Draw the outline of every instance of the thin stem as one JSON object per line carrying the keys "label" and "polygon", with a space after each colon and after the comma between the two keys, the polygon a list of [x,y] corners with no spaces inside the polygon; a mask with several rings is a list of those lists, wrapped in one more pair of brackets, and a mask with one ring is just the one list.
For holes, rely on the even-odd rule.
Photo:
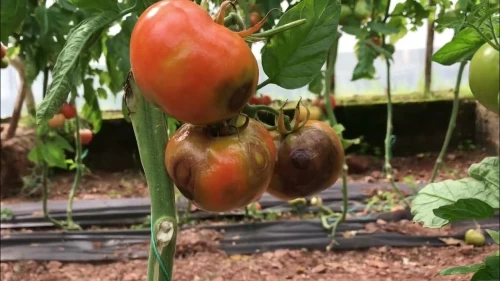
{"label": "thin stem", "polygon": [[49,221],[55,226],[59,228],[64,228],[63,224],[59,221],[56,220],[52,218],[48,211],[48,193],[49,195],[48,186],[48,167],[46,163],[42,163],[42,204],[43,214],[45,218]]}
{"label": "thin stem", "polygon": [[271,83],[272,80],[270,78],[266,79],[264,82],[260,83],[257,87],[257,91],[258,90]]}
{"label": "thin stem", "polygon": [[477,27],[474,25],[469,23],[465,23],[465,26],[472,28],[482,37],[485,42],[486,42],[496,50],[499,51],[499,46],[494,44],[494,43],[490,41],[486,35]]}
{"label": "thin stem", "polygon": [[305,19],[301,19],[277,27],[248,37],[261,38],[268,38],[273,36],[277,34],[296,27],[306,23],[308,21]]}
{"label": "thin stem", "polygon": [[494,40],[496,45],[499,46],[499,42],[497,36],[496,31],[493,24],[491,17],[488,18],[488,23],[489,27],[491,30],[493,36],[493,40]]}
{"label": "thin stem", "polygon": [[431,13],[428,20],[427,30],[426,49],[425,61],[424,78],[424,95],[427,95],[431,93],[432,60],[433,49],[434,37],[435,13],[435,4],[433,0],[430,0],[429,4],[430,6]]}
{"label": "thin stem", "polygon": [[391,155],[391,147],[392,143],[391,139],[393,127],[392,129],[392,111],[391,88],[390,78],[391,76],[390,67],[390,63],[389,59],[386,59],[386,67],[387,73],[386,71],[387,95],[387,124],[385,142],[385,165],[384,165],[386,176],[394,190],[400,197],[408,208],[411,208],[409,203],[402,192],[399,188],[395,183],[392,176],[392,168],[390,163]]}
{"label": "thin stem", "polygon": [[462,61],[460,64],[455,87],[454,93],[454,97],[452,111],[449,123],[444,142],[435,164],[433,170],[430,182],[432,184],[435,180],[439,171],[443,164],[443,159],[445,155],[455,127],[459,106],[459,96],[461,80],[462,78],[464,69],[468,61]]}
{"label": "thin stem", "polygon": [[[172,273],[177,232],[177,225],[175,201],[174,185],[166,170],[164,159],[165,155],[165,148],[168,142],[168,124],[166,115],[160,111],[151,104],[145,101],[142,94],[136,85],[132,75],[129,73],[125,90],[125,97],[127,106],[129,110],[134,131],[139,150],[140,158],[144,169],[151,198],[151,222],[153,239],[151,245],[148,264],[148,281],[170,281]],[[161,226],[168,222],[171,234],[168,238],[168,241],[159,241],[164,235],[159,236],[163,231]],[[164,265],[169,276],[165,276],[160,269],[160,263]],[[159,244],[161,242],[160,247],[154,248],[153,244]],[[157,251],[160,256],[160,261],[156,256]]]}
{"label": "thin stem", "polygon": [[[80,119],[78,113],[75,116],[75,127],[76,135],[75,139],[76,153],[75,161],[76,167],[76,172],[75,176],[69,196],[67,206],[67,225],[69,229],[81,229],[81,227],[73,222],[72,215],[72,211],[74,198],[82,177],[83,176],[84,166],[82,162],[82,146],[80,136]],[[71,103],[74,104],[74,102]]]}
{"label": "thin stem", "polygon": [[324,100],[328,118],[330,122],[331,126],[337,124],[337,121],[333,111],[330,99],[331,83],[331,78],[333,74],[335,67],[338,50],[338,43],[342,33],[337,32],[336,38],[329,52],[327,62],[327,68],[325,74],[325,87],[323,95]]}

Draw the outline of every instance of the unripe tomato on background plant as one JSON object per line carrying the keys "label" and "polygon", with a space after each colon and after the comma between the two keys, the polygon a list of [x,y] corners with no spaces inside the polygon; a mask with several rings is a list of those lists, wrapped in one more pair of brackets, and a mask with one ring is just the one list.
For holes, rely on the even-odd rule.
{"label": "unripe tomato on background plant", "polygon": [[498,114],[499,110],[498,94],[500,89],[499,83],[500,83],[499,77],[500,73],[499,68],[499,52],[497,51],[487,43],[484,43],[476,52],[472,57],[469,68],[469,86],[476,100],[491,111]]}
{"label": "unripe tomato on background plant", "polygon": [[76,107],[73,105],[68,103],[64,103],[61,108],[60,113],[63,114],[66,119],[71,119],[75,117],[77,113]]}
{"label": "unripe tomato on background plant", "polygon": [[348,23],[348,19],[352,16],[353,12],[350,6],[343,4],[341,6],[341,10],[339,18],[339,23],[342,25],[344,25]]}
{"label": "unripe tomato on background plant", "polygon": [[361,20],[365,20],[366,19],[370,16],[370,12],[371,12],[369,8],[366,0],[357,0],[355,6],[354,11],[354,15],[357,19]]}
{"label": "unripe tomato on background plant", "polygon": [[56,114],[48,121],[48,125],[52,128],[59,129],[63,127],[64,127],[65,120],[66,120],[63,114]]}
{"label": "unripe tomato on background plant", "polygon": [[258,81],[258,67],[256,59],[241,36],[215,21],[197,4],[188,0],[165,0],[153,4],[141,14],[132,32],[130,44],[130,61],[134,78],[145,99],[154,104],[172,117],[182,122],[200,125],[214,124],[237,116],[256,89]]}
{"label": "unripe tomato on background plant", "polygon": [[[93,137],[93,132],[89,129],[80,129],[79,134],[80,132],[80,141],[82,145],[87,145],[92,141]],[[76,138],[76,134],[75,132],[75,136]]]}
{"label": "unripe tomato on background plant", "polygon": [[1,59],[3,59],[6,55],[7,47],[2,43],[0,43],[1,45]]}
{"label": "unripe tomato on background plant", "polygon": [[275,144],[280,143],[277,146],[277,155],[274,173],[271,183],[267,190],[268,193],[280,199],[287,200],[314,195],[330,187],[336,182],[340,175],[345,155],[340,139],[336,133],[330,126],[323,122],[314,120],[309,120],[301,129],[280,139],[274,138]]}
{"label": "unripe tomato on background plant", "polygon": [[222,212],[244,207],[260,198],[269,184],[274,169],[275,149],[271,135],[263,125],[257,121],[249,118],[247,127],[240,129],[238,134],[219,136],[207,126],[198,126],[186,123],[179,129],[169,141],[165,153],[165,163],[168,173],[179,190],[183,195],[199,208],[209,212]]}

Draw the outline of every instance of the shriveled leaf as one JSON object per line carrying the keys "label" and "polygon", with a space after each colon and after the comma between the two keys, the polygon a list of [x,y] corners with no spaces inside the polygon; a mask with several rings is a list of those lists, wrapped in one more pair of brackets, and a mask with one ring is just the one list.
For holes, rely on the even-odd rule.
{"label": "shriveled leaf", "polygon": [[473,273],[485,267],[485,264],[481,263],[479,264],[469,265],[465,266],[461,266],[449,268],[442,270],[438,273],[438,275],[445,276],[449,275],[464,274]]}
{"label": "shriveled leaf", "polygon": [[27,1],[25,0],[1,0],[0,20],[0,24],[1,40],[5,44],[7,42],[10,35],[17,31],[23,22],[26,13]]}
{"label": "shriveled leaf", "polygon": [[97,96],[93,86],[93,79],[90,78],[85,80],[83,84],[84,86],[84,95],[85,103],[82,109],[82,113],[85,119],[91,121],[94,134],[96,134],[100,129],[102,125],[102,114]]}
{"label": "shriveled leaf", "polygon": [[500,244],[500,236],[499,231],[489,230],[491,229],[486,229],[486,231],[494,241],[496,244]]}
{"label": "shriveled leaf", "polygon": [[413,220],[417,222],[423,222],[425,227],[436,228],[441,227],[449,223],[449,220],[438,217],[434,215],[433,210],[446,205],[454,204],[460,199],[474,198],[485,202],[493,208],[498,208],[499,204],[498,199],[495,195],[495,191],[487,187],[483,182],[470,178],[466,178],[458,180],[447,180],[437,183],[430,184],[426,186],[417,194],[412,203],[411,211],[414,216]]}
{"label": "shriveled leaf", "polygon": [[117,11],[118,11],[118,1],[116,0],[69,0],[70,3],[79,8],[84,9],[110,10]]}
{"label": "shriveled leaf", "polygon": [[315,78],[309,83],[308,90],[313,93],[319,95],[321,95],[323,91],[324,87],[323,80],[324,82],[324,77],[322,73],[323,72],[319,72]]}
{"label": "shriveled leaf", "polygon": [[286,12],[280,19],[278,26],[283,25],[301,19],[306,19],[307,22],[297,27],[278,34],[272,37],[263,48],[262,60],[263,68],[272,83],[286,89],[293,89],[303,87],[313,80],[325,62],[328,52],[336,39],[336,32],[339,18],[340,8],[340,3],[337,1],[325,0],[304,0]]}
{"label": "shriveled leaf", "polygon": [[472,276],[471,281],[496,281],[500,280],[500,266],[499,268],[500,261],[500,257],[497,255],[491,255],[493,256],[489,256],[484,260],[485,267],[484,267],[480,269]]}
{"label": "shriveled leaf", "polygon": [[71,88],[73,80],[72,76],[80,56],[89,40],[93,35],[104,27],[111,23],[113,19],[117,16],[117,12],[108,11],[96,15],[84,21],[72,32],[67,41],[59,56],[52,72],[53,78],[48,90],[47,95],[42,102],[37,113],[37,123],[39,124],[50,119],[56,113],[57,113],[62,105],[66,100]]}
{"label": "shriveled leaf", "polygon": [[449,205],[445,205],[433,210],[434,215],[438,217],[442,218],[451,222],[462,220],[473,219],[481,219],[488,218],[492,217],[494,213],[494,209],[489,205],[481,200],[473,198],[467,198],[463,199],[459,199],[454,203]]}

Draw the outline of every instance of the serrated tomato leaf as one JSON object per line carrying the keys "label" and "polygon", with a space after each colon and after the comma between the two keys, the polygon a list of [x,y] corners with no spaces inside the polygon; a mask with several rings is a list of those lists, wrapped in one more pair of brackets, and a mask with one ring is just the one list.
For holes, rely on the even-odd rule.
{"label": "serrated tomato leaf", "polygon": [[13,34],[22,24],[25,17],[27,4],[25,0],[1,0],[0,20],[0,24],[1,40],[5,44],[8,40],[9,36]]}
{"label": "serrated tomato leaf", "polygon": [[489,230],[491,229],[486,229],[486,231],[494,241],[496,244],[500,244],[500,236],[499,231]]}
{"label": "serrated tomato leaf", "polygon": [[364,42],[358,42],[357,47],[358,45],[358,62],[355,67],[352,76],[351,81],[355,81],[361,79],[373,79],[376,72],[376,70],[374,66],[374,62],[377,56],[377,52],[369,45]]}
{"label": "serrated tomato leaf", "polygon": [[491,255],[486,258],[484,262],[485,266],[477,271],[473,276],[472,275],[471,281],[496,281],[500,280],[500,266],[499,268],[500,261],[500,257],[497,255]]}
{"label": "serrated tomato leaf", "polygon": [[500,199],[500,185],[499,156],[495,157],[487,157],[479,163],[472,164],[468,170],[468,174],[473,178],[480,181],[484,182],[487,187],[493,190],[496,190],[496,196],[495,194],[496,199]]}
{"label": "serrated tomato leaf", "polygon": [[336,39],[336,32],[338,24],[340,9],[340,2],[331,0],[304,0],[289,10],[281,17],[277,26],[281,26],[302,19],[306,19],[306,23],[278,34],[272,37],[263,48],[262,59],[263,68],[270,82],[286,89],[294,89],[302,87],[312,81],[325,63],[328,52]]}
{"label": "serrated tomato leaf", "polygon": [[466,198],[464,199],[459,199],[454,203],[449,205],[445,205],[433,210],[434,215],[438,217],[442,218],[451,222],[462,220],[473,219],[480,219],[489,218],[493,216],[495,210],[488,204],[479,199],[473,198]]}
{"label": "serrated tomato leaf", "polygon": [[79,60],[80,55],[84,50],[85,46],[93,35],[112,22],[117,17],[118,13],[112,11],[108,11],[96,15],[85,20],[75,28],[69,37],[57,60],[52,73],[53,77],[52,81],[48,88],[47,94],[40,105],[36,118],[38,124],[50,119],[54,114],[58,112],[70,92],[73,80],[73,73]]}
{"label": "serrated tomato leaf", "polygon": [[324,82],[324,77],[321,70],[309,84],[308,86],[308,90],[312,93],[319,95],[321,95],[323,91],[324,87],[323,80]]}

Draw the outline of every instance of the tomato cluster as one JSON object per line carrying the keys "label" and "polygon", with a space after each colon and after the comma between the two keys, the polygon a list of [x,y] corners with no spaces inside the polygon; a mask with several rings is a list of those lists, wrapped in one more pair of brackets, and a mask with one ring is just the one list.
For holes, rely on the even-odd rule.
{"label": "tomato cluster", "polygon": [[[290,131],[270,131],[259,121],[240,114],[245,104],[270,105],[272,101],[269,96],[255,96],[259,74],[256,60],[243,38],[259,30],[265,22],[257,12],[251,15],[252,27],[243,31],[233,31],[223,25],[225,9],[231,6],[230,0],[223,2],[220,10],[213,18],[197,4],[188,0],[164,0],[151,5],[139,18],[132,32],[130,47],[130,57],[133,77],[144,98],[172,117],[184,123],[172,136],[165,149],[165,168],[178,190],[198,208],[210,212],[222,212],[244,207],[258,200],[265,191],[280,198],[293,198],[312,195],[332,185],[338,177],[343,157],[343,150],[338,137],[327,124],[316,121],[309,121],[297,110],[294,129]],[[283,108],[280,112],[280,118],[284,118]]]}
{"label": "tomato cluster", "polygon": [[[56,129],[60,129],[63,128],[66,121],[73,118],[77,115],[77,110],[74,104],[64,103],[61,108],[59,113],[55,114],[48,122],[49,127]],[[88,129],[80,129],[79,131],[81,144],[86,145],[90,143],[93,138],[93,134],[92,130]],[[76,131],[73,136],[76,138]]]}

